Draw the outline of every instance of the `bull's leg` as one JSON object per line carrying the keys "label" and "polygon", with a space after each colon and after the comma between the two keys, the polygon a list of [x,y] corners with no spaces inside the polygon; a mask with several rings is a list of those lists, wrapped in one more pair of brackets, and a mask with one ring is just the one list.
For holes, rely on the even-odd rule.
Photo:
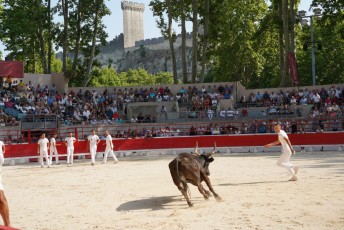
{"label": "bull's leg", "polygon": [[178,188],[181,192],[185,198],[189,207],[192,207],[193,206],[192,202],[191,202],[189,197],[187,193],[188,191],[188,187],[187,183],[183,182],[182,181],[179,187],[178,185]]}
{"label": "bull's leg", "polygon": [[209,191],[205,189],[204,188],[205,193],[209,196],[207,197],[211,197],[213,195],[209,192],[211,191]]}
{"label": "bull's leg", "polygon": [[213,194],[217,201],[223,200],[222,199],[214,190],[212,186],[209,178],[207,177],[209,176],[204,176],[204,180],[210,190]]}
{"label": "bull's leg", "polygon": [[200,183],[197,185],[198,189],[202,195],[203,195],[205,199],[208,199],[209,197],[209,191],[205,190],[202,184]]}

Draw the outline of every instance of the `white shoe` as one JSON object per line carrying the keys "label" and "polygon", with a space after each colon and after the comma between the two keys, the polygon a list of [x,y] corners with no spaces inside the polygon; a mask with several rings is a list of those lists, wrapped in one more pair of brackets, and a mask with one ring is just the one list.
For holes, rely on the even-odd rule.
{"label": "white shoe", "polygon": [[116,164],[120,161],[117,160],[115,160],[114,164]]}

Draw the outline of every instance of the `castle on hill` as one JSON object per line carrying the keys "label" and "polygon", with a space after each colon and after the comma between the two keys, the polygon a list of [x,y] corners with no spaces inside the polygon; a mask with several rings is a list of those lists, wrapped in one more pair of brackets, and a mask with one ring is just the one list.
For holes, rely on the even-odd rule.
{"label": "castle on hill", "polygon": [[[115,68],[118,72],[126,71],[130,69],[145,68],[149,74],[156,74],[160,72],[172,72],[172,62],[168,40],[163,37],[144,39],[143,15],[145,7],[144,3],[138,3],[125,0],[121,2],[121,6],[123,13],[123,25],[124,31],[109,42],[108,42],[106,46],[100,48],[101,53],[97,55],[96,59],[106,66],[110,65]],[[181,76],[182,71],[181,54],[181,35],[178,35],[175,44],[176,59],[178,76]],[[187,72],[190,77],[191,74],[191,57],[192,37],[191,33],[188,33],[186,42]]]}

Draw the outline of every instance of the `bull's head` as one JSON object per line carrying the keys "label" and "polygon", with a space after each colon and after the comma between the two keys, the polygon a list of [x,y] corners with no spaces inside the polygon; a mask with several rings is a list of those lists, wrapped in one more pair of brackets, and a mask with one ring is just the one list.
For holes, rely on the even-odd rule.
{"label": "bull's head", "polygon": [[[210,174],[209,168],[209,164],[214,161],[214,158],[211,156],[215,153],[216,147],[216,142],[214,142],[214,147],[211,153],[199,155],[204,158],[205,161],[203,167],[207,176],[211,175]],[[197,145],[198,147],[198,142]],[[196,152],[196,149],[195,150]]]}

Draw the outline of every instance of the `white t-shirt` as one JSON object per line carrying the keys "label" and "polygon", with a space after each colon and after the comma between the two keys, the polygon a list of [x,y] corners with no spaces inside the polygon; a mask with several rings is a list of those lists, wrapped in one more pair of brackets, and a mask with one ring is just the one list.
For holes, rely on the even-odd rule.
{"label": "white t-shirt", "polygon": [[90,141],[90,145],[91,149],[92,147],[96,147],[97,146],[97,142],[99,139],[100,138],[96,135],[90,135],[88,138],[88,140]]}
{"label": "white t-shirt", "polygon": [[288,135],[287,134],[284,130],[280,130],[280,132],[278,134],[278,138],[281,144],[282,148],[282,152],[291,152],[291,149],[289,148],[289,144],[288,146],[286,139],[285,141],[285,138],[288,139]]}
{"label": "white t-shirt", "polygon": [[90,113],[90,111],[89,110],[85,110],[84,112],[83,110],[83,116],[87,118],[88,119],[89,119]]}
{"label": "white t-shirt", "polygon": [[53,136],[50,140],[50,149],[54,149],[56,146],[56,141],[54,137]]}
{"label": "white t-shirt", "polygon": [[109,148],[113,147],[112,139],[111,135],[107,135],[106,140],[106,147]]}
{"label": "white t-shirt", "polygon": [[42,139],[39,139],[38,144],[39,146],[40,144],[40,150],[48,150],[47,146],[49,142],[50,141],[46,138]]}
{"label": "white t-shirt", "polygon": [[74,148],[74,141],[75,141],[77,140],[73,137],[67,137],[68,138],[65,138],[66,143],[67,141],[67,147],[72,148]]}
{"label": "white t-shirt", "polygon": [[4,142],[2,141],[0,141],[0,154],[3,154],[3,150]]}

